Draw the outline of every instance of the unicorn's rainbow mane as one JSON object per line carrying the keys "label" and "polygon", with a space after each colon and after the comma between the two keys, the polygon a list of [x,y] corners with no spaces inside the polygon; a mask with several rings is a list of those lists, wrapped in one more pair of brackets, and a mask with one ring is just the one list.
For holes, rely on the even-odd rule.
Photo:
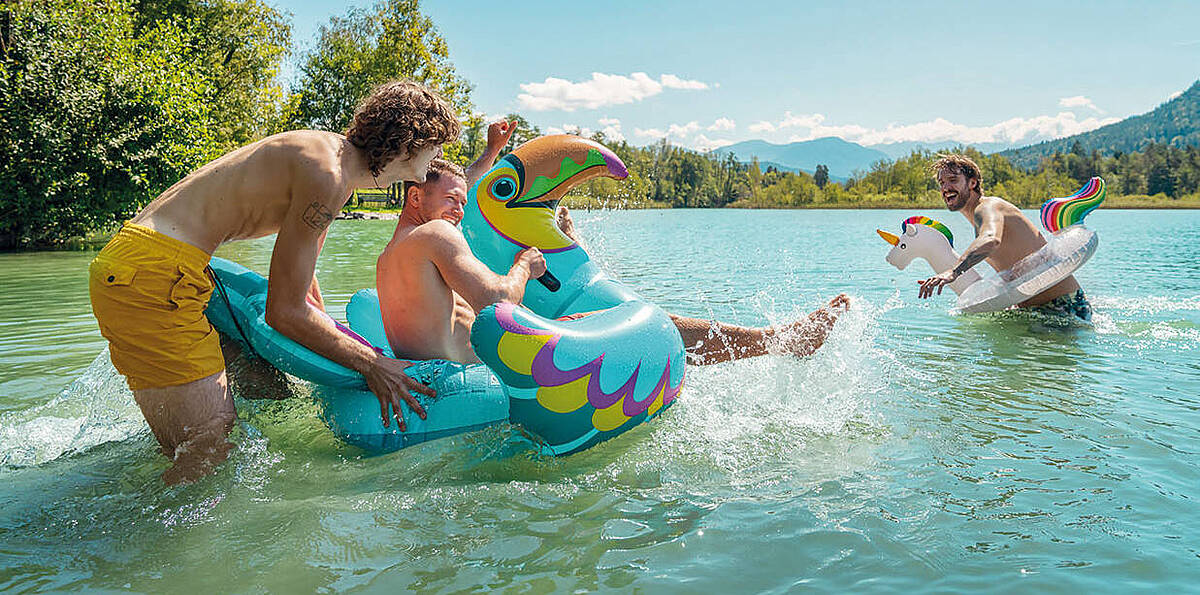
{"label": "unicorn's rainbow mane", "polygon": [[1041,220],[1044,228],[1049,232],[1054,233],[1068,226],[1081,223],[1088,214],[1099,206],[1106,199],[1106,185],[1101,177],[1093,177],[1079,190],[1070,196],[1059,198],[1053,198],[1045,202],[1041,208]]}
{"label": "unicorn's rainbow mane", "polygon": [[953,248],[953,235],[949,228],[940,222],[924,216],[913,216],[903,221],[902,226],[902,233],[906,232],[909,225],[924,225],[933,229],[943,234]]}

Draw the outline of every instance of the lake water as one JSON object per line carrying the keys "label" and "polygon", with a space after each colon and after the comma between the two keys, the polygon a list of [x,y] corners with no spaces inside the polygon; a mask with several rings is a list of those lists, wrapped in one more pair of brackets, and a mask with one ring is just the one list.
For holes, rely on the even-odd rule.
{"label": "lake water", "polygon": [[[681,400],[659,419],[581,454],[557,460],[535,456],[507,426],[438,441],[372,458],[330,436],[309,400],[239,401],[238,449],[216,475],[188,487],[163,488],[157,476],[167,466],[123,382],[109,364],[87,301],[86,253],[0,254],[0,592],[76,590],[234,592],[513,590],[519,592],[636,590],[649,592],[866,591],[1023,591],[1195,590],[1200,574],[1200,212],[1097,211],[1087,221],[1101,236],[1100,251],[1077,276],[1097,309],[1093,326],[1056,325],[1025,315],[952,316],[949,297],[919,302],[914,281],[929,274],[922,262],[901,273],[882,260],[889,247],[873,233],[876,227],[897,231],[903,217],[925,213],[950,225],[961,248],[972,237],[965,219],[942,211],[679,211],[585,212],[575,215],[594,257],[636,290],[677,313],[755,325],[791,321],[842,291],[855,300],[821,351],[805,360],[773,356],[690,370]],[[394,225],[391,221],[335,222],[317,272],[335,317],[356,288],[373,285],[373,263]],[[225,247],[218,253],[265,272],[272,244],[267,240]]]}

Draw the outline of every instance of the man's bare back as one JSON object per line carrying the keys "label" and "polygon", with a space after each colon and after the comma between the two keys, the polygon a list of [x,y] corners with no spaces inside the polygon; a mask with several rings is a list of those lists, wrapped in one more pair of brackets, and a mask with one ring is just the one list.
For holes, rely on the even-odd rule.
{"label": "man's bare back", "polygon": [[380,296],[404,296],[380,301],[388,341],[395,353],[416,359],[448,359],[465,363],[479,362],[469,344],[470,330],[475,318],[475,312],[467,301],[448,287],[428,252],[431,234],[444,233],[434,221],[418,226],[400,225],[377,263],[377,283]]}
{"label": "man's bare back", "polygon": [[[223,242],[261,237],[277,232],[294,202],[307,202],[301,205],[311,220],[331,220],[333,215],[325,204],[330,201],[317,193],[346,197],[353,189],[343,172],[346,168],[344,162],[358,157],[357,153],[345,150],[349,143],[339,134],[316,131],[292,131],[271,136],[231,152],[205,165],[172,186],[140,212],[132,221],[193,245],[211,254]],[[295,187],[313,186],[312,192],[292,192]]]}

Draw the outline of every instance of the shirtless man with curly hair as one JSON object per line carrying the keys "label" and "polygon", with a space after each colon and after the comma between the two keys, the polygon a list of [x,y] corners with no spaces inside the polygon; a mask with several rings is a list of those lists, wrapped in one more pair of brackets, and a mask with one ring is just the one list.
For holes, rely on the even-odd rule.
{"label": "shirtless man with curly hair", "polygon": [[390,405],[402,430],[401,399],[424,418],[424,413],[410,391],[432,396],[433,391],[403,373],[409,362],[387,358],[344,335],[307,303],[323,303],[313,273],[328,227],[356,188],[386,186],[401,180],[423,182],[431,161],[440,154],[442,144],[456,140],[462,129],[449,103],[428,89],[413,82],[391,82],[378,87],[361,103],[345,135],[318,131],[292,131],[274,135],[235,150],[199,168],[174,185],[129,220],[90,265],[90,290],[94,313],[109,344],[113,365],[124,375],[155,437],[174,465],[162,475],[168,483],[196,480],[228,457],[228,435],[236,415],[218,337],[203,313],[214,284],[204,272],[214,250],[223,243],[277,234],[271,262],[265,318],[273,328],[324,357],[361,373],[385,410]]}

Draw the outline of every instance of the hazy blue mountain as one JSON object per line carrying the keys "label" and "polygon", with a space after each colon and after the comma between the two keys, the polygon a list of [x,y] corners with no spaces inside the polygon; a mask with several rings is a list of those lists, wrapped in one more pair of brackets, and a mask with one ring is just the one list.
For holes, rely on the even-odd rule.
{"label": "hazy blue mountain", "polygon": [[748,162],[753,157],[758,157],[761,167],[765,170],[767,161],[789,169],[798,169],[811,174],[820,163],[826,165],[832,178],[843,179],[849,176],[853,171],[865,169],[876,161],[890,159],[886,153],[872,149],[834,137],[829,137],[808,141],[779,145],[760,140],[745,141],[724,147],[717,151],[722,154],[732,153],[739,161]]}
{"label": "hazy blue mountain", "polygon": [[[1153,110],[1088,132],[1017,148],[1008,143],[978,143],[971,146],[985,153],[999,153],[1017,165],[1028,168],[1036,166],[1040,159],[1058,152],[1069,152],[1077,141],[1086,152],[1094,150],[1106,155],[1116,151],[1129,152],[1140,151],[1149,143],[1163,143],[1179,147],[1200,145],[1200,80],[1181,95],[1162,104]],[[744,141],[718,149],[720,154],[731,153],[740,161],[747,162],[756,156],[764,170],[769,164],[783,170],[813,173],[818,164],[827,164],[832,179],[842,181],[857,170],[866,170],[877,161],[899,159],[919,150],[939,152],[965,145],[957,141],[927,142],[901,142],[864,146],[834,137],[813,140],[780,145],[760,140]]]}
{"label": "hazy blue mountain", "polygon": [[1097,151],[1103,154],[1110,154],[1115,151],[1128,152],[1141,151],[1149,142],[1167,144],[1178,147],[1200,146],[1200,80],[1181,95],[1160,105],[1152,111],[1084,133],[1006,151],[999,153],[1017,165],[1028,168],[1036,166],[1041,159],[1057,152],[1067,153],[1077,141],[1085,152]]}

